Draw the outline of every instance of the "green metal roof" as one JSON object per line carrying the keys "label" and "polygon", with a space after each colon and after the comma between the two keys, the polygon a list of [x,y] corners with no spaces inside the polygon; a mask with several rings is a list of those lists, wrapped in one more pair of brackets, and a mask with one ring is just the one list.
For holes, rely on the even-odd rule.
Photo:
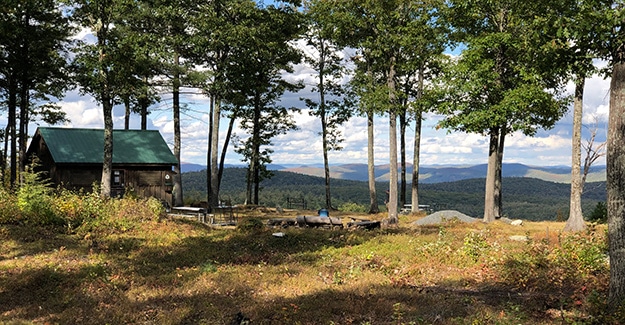
{"label": "green metal roof", "polygon": [[[99,164],[103,163],[104,129],[57,128],[40,127],[36,131],[43,139],[56,163],[68,163]],[[158,131],[154,130],[113,130],[113,164],[160,164],[173,165],[177,164],[177,160]]]}

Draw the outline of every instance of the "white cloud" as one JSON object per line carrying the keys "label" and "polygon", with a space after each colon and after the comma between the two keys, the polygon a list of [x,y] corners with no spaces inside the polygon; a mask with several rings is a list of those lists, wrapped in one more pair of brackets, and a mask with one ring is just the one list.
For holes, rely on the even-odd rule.
{"label": "white cloud", "polygon": [[[482,135],[437,130],[435,126],[441,117],[433,113],[427,113],[423,124],[420,156],[422,164],[486,164],[488,152],[488,138]],[[550,130],[540,130],[535,137],[529,137],[516,133],[507,137],[504,153],[504,162],[518,162],[533,165],[555,165],[570,164],[572,110]],[[293,116],[300,130],[273,138],[273,162],[279,164],[322,164],[320,125],[317,117],[310,116],[305,109]],[[205,164],[208,132],[208,98],[199,92],[188,90],[181,100],[189,109],[184,113],[181,121],[182,145],[182,161]],[[367,163],[367,118],[360,116],[355,116],[340,128],[344,139],[343,150],[329,152],[330,163]],[[600,141],[604,141],[609,107],[609,80],[597,75],[586,80],[583,123],[589,127],[598,121]],[[102,107],[89,96],[83,96],[72,90],[60,103],[71,121],[67,126],[98,128],[103,127]],[[169,145],[173,149],[173,123],[170,110],[171,96],[164,90],[161,103],[155,105],[149,117],[148,128],[159,130]],[[294,65],[294,73],[287,75],[289,81],[303,81],[309,86],[298,93],[286,93],[280,104],[284,106],[305,108],[299,97],[317,98],[317,94],[311,92],[311,85],[315,85],[314,71],[305,64]],[[387,164],[389,160],[388,135],[388,116],[377,116],[374,124],[376,164]],[[407,154],[411,162],[413,146],[414,131],[411,125],[407,133]],[[115,107],[115,128],[123,126],[123,109]],[[240,164],[240,157],[233,151],[231,142],[226,162]],[[221,123],[220,142],[224,139],[228,123],[224,118]],[[132,114],[131,126],[138,127],[139,116]],[[234,133],[243,138],[247,136],[236,124]],[[90,35],[87,30],[76,37],[83,39]],[[348,50],[342,55],[349,56],[353,50]],[[584,137],[588,136],[588,128],[584,128]],[[574,88],[570,84],[568,88],[571,93]]]}

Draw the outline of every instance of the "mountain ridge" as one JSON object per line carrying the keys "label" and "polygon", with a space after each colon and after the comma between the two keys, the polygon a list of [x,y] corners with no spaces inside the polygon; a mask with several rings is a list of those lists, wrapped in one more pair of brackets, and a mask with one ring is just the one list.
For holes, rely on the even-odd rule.
{"label": "mountain ridge", "polygon": [[[425,165],[419,167],[419,182],[426,184],[449,182],[477,178],[486,178],[487,164],[479,164],[477,165]],[[504,163],[502,167],[502,177],[521,177],[534,178],[557,183],[570,183],[570,166],[531,166],[518,163]],[[331,178],[347,180],[368,181],[367,164],[352,163],[348,164],[330,165]],[[324,167],[317,165],[279,164],[269,164],[268,170],[289,172],[318,177],[324,177]],[[605,166],[592,166],[587,177],[587,182],[600,182],[606,180],[606,171]],[[375,166],[376,181],[389,181],[389,164]],[[182,163],[181,168],[183,173],[204,170],[206,166],[195,164]],[[411,179],[412,165],[406,167],[407,178]],[[227,165],[226,167],[245,167],[243,166]]]}

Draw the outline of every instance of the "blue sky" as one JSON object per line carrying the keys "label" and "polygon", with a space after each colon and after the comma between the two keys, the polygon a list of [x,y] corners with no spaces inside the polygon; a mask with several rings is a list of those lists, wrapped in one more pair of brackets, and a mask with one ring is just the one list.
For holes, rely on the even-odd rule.
{"label": "blue sky", "polygon": [[[435,126],[441,117],[428,113],[422,127],[421,165],[470,165],[487,163],[488,140],[484,135],[450,132],[444,129],[436,130]],[[550,130],[541,130],[533,138],[517,133],[511,134],[506,139],[504,154],[504,163],[518,163],[537,166],[571,165],[572,110]],[[320,122],[305,111],[294,116],[299,130],[274,138],[272,159],[275,164],[297,164],[306,165],[323,163],[321,151]],[[204,95],[185,95],[182,101],[189,109],[182,115],[182,147],[181,160],[188,163],[205,164],[208,132],[208,100]],[[586,81],[584,108],[584,124],[583,139],[588,138],[590,128],[598,127],[598,141],[605,141],[607,124],[609,95],[609,80],[599,76],[594,76]],[[366,119],[362,117],[354,117],[344,125],[342,131],[345,138],[343,150],[329,153],[330,164],[367,163],[367,142]],[[71,91],[60,103],[70,120],[66,127],[103,128],[102,111],[100,105],[90,97],[79,95],[77,91]],[[158,129],[173,149],[173,123],[167,94],[162,94],[163,101],[155,105],[149,119],[149,129]],[[388,139],[388,117],[380,116],[375,119],[375,164],[387,164],[389,160]],[[289,80],[302,80],[309,85],[314,83],[313,71],[306,65],[302,64],[295,67],[295,72],[286,76]],[[283,105],[305,108],[299,97],[317,96],[307,88],[296,94],[287,94],[283,99]],[[123,107],[116,107],[114,111],[114,128],[123,128]],[[411,161],[414,133],[414,124],[407,133],[409,162]],[[230,147],[225,163],[241,164],[240,158]],[[139,116],[133,115],[131,119],[131,128],[139,128]],[[227,125],[225,120],[222,124],[221,139],[223,139]],[[241,137],[246,137],[245,133],[237,128],[234,132]],[[571,94],[574,86],[570,84],[567,88]],[[32,134],[37,125],[31,125]],[[603,159],[596,164],[605,164]]]}

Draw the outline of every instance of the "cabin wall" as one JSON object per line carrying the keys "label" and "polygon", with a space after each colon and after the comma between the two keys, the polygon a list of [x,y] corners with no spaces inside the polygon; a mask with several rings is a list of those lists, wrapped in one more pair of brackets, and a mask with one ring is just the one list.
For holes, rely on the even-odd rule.
{"label": "cabin wall", "polygon": [[[166,202],[171,205],[172,203],[172,195],[173,183],[171,183],[174,173],[169,166],[160,167],[122,166],[113,166],[113,172],[119,171],[119,183],[115,183],[113,179],[111,181],[111,196],[122,196],[130,191],[135,195],[139,197],[153,197]],[[100,183],[102,170],[101,167],[79,166],[56,166],[50,169],[50,177],[55,184],[70,189],[90,192],[95,184]]]}

